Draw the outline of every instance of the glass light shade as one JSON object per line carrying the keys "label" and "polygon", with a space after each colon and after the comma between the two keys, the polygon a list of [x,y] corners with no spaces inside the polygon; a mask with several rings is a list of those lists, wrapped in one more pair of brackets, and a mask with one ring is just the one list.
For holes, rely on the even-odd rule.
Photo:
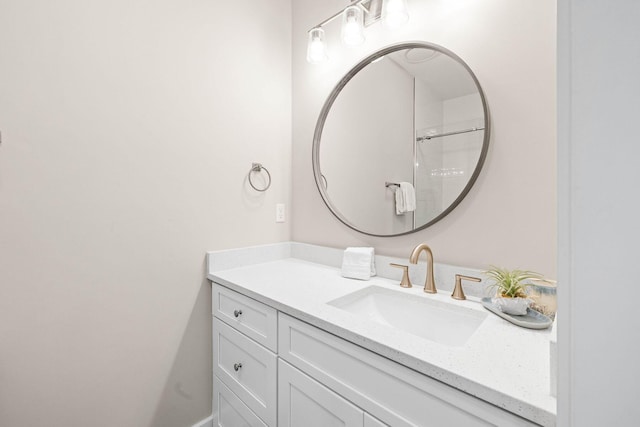
{"label": "glass light shade", "polygon": [[361,44],[365,41],[364,33],[363,16],[361,8],[357,6],[349,6],[344,11],[342,15],[342,22],[341,37],[344,44],[350,46],[356,46]]}
{"label": "glass light shade", "polygon": [[388,28],[397,28],[406,23],[409,19],[409,15],[406,0],[383,0],[382,10],[381,14],[383,25]]}
{"label": "glass light shade", "polygon": [[309,31],[307,51],[307,61],[313,64],[322,62],[328,59],[326,45],[324,39],[324,30],[321,28],[315,28]]}

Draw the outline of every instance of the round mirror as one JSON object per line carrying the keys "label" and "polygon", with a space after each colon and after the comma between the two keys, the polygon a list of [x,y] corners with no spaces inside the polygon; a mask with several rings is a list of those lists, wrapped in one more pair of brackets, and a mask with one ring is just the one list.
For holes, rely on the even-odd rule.
{"label": "round mirror", "polygon": [[326,101],[318,119],[313,142],[313,167],[316,184],[325,203],[336,217],[347,226],[362,233],[378,236],[395,236],[409,233],[428,227],[444,217],[455,208],[470,190],[480,171],[488,149],[490,121],[486,100],[477,79],[467,65],[455,54],[439,46],[426,43],[405,43],[383,49],[361,61],[339,82]]}

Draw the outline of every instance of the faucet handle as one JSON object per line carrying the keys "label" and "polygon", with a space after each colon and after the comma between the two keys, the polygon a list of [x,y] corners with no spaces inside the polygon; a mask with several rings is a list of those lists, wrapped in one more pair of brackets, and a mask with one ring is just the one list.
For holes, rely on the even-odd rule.
{"label": "faucet handle", "polygon": [[400,286],[404,288],[411,288],[412,286],[408,273],[408,266],[394,263],[390,263],[390,266],[403,269],[403,274]]}
{"label": "faucet handle", "polygon": [[466,298],[463,290],[462,283],[462,279],[476,282],[480,282],[482,279],[475,277],[456,274],[455,277],[456,281],[455,282],[455,286],[452,294],[452,298],[459,300],[465,300]]}

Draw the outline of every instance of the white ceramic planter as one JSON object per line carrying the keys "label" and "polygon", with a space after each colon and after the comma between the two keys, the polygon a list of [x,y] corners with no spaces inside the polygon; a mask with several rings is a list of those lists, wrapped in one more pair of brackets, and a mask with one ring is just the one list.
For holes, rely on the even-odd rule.
{"label": "white ceramic planter", "polygon": [[521,297],[514,298],[496,297],[491,300],[501,311],[507,314],[516,315],[523,315],[527,314],[527,310],[533,301],[528,298],[519,298]]}

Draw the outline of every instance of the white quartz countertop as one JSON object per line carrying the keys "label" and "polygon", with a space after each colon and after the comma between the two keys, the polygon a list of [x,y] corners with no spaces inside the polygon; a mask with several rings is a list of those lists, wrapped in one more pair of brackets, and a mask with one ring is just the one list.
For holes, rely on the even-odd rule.
{"label": "white quartz countertop", "polygon": [[[251,265],[217,270],[210,267],[208,278],[212,281],[253,298],[276,309],[456,388],[541,425],[555,426],[556,400],[550,393],[549,330],[538,331],[517,327],[490,313],[475,298],[457,302],[450,297],[450,291],[436,294],[425,294],[420,285],[409,289],[400,288],[398,281],[377,277],[364,281],[343,278],[339,268],[293,258],[283,258]],[[369,321],[326,303],[372,285],[425,298],[435,299],[488,313],[487,318],[463,346],[450,346],[423,339],[391,327]],[[424,325],[425,328],[437,328],[439,325]]]}

